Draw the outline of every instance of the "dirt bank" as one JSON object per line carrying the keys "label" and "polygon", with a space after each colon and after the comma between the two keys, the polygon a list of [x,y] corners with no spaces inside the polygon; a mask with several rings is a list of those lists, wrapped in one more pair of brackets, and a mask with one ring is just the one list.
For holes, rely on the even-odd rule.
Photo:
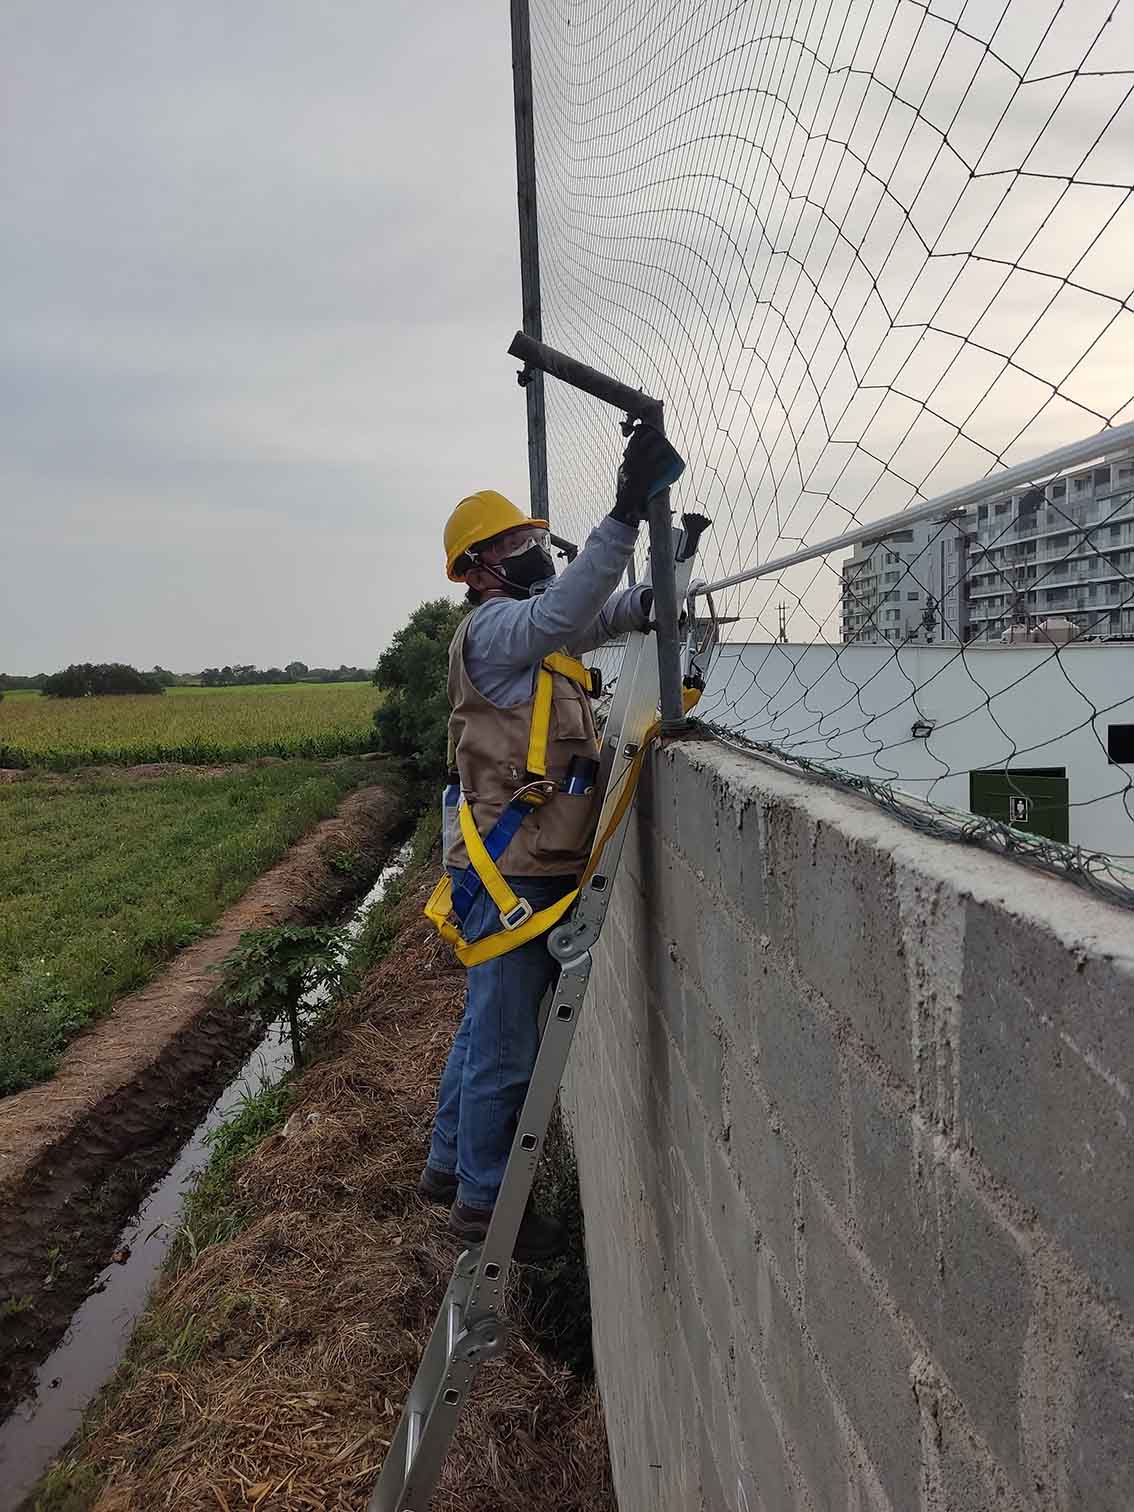
{"label": "dirt bank", "polygon": [[[121,1221],[194,1124],[260,1031],[254,1021],[225,1009],[212,968],[231,952],[243,930],[285,922],[329,917],[376,874],[402,817],[396,793],[374,785],[348,795],[336,816],[320,823],[226,912],[211,935],[183,950],[153,982],[117,1002],[113,1013],[70,1045],[53,1080],[0,1101],[0,1299],[20,1299],[0,1314],[0,1407],[10,1406],[26,1384],[29,1366],[58,1337],[93,1276],[104,1266]],[[364,856],[367,865],[346,877],[329,862],[344,850]]]}
{"label": "dirt bank", "polygon": [[[189,1512],[253,1505],[265,1511],[363,1509],[456,1255],[441,1209],[423,1204],[413,1190],[425,1152],[437,1078],[459,1016],[463,978],[419,916],[425,882],[409,891],[393,950],[347,1010],[330,1057],[301,1076],[285,1132],[267,1138],[237,1171],[236,1187],[245,1227],[234,1239],[207,1248],[160,1287],[129,1358],[88,1423],[87,1439],[67,1464],[68,1508],[128,1512],[172,1505]],[[432,1506],[441,1512],[614,1512],[601,1411],[594,1387],[542,1354],[522,1321],[510,1353],[483,1368]]]}

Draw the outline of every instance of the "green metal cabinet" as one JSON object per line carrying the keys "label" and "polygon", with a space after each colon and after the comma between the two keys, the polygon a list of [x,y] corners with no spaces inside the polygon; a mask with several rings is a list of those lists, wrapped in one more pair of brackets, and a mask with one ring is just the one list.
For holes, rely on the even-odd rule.
{"label": "green metal cabinet", "polygon": [[1013,768],[1004,770],[979,770],[970,772],[969,806],[972,812],[998,820],[1013,827],[1066,843],[1069,839],[1069,785],[1064,768]]}

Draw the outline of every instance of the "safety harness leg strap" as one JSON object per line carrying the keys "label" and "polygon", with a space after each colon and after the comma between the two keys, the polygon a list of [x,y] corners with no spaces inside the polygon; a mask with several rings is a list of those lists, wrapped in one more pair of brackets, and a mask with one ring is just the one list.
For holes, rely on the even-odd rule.
{"label": "safety harness leg strap", "polygon": [[[462,799],[458,813],[461,832],[469,858],[470,866],[498,909],[503,927],[507,931],[513,930],[525,922],[532,912],[531,904],[518,897],[504,878],[476,828],[469,805]],[[499,825],[492,832],[495,838]],[[498,854],[505,848],[501,845]]]}

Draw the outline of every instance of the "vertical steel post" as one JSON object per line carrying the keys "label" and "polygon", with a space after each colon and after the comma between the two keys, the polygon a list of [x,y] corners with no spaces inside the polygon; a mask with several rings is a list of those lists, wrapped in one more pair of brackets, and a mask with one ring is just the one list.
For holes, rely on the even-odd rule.
{"label": "vertical steel post", "polygon": [[[649,527],[653,605],[658,662],[661,726],[663,734],[682,728],[685,721],[682,687],[681,648],[679,633],[679,609],[675,578],[674,544],[669,488],[655,495],[649,502],[648,523]],[[659,403],[655,424],[664,432],[663,410]]]}
{"label": "vertical steel post", "polygon": [[[522,301],[522,330],[536,340],[542,341],[536,176],[529,15],[529,0],[511,0],[511,29]],[[533,369],[527,376],[525,385],[531,517],[550,519],[547,474],[544,373]]]}

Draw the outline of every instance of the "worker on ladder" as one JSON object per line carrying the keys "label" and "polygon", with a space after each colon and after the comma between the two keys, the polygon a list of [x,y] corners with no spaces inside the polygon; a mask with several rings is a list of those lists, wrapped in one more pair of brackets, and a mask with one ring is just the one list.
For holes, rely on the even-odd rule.
{"label": "worker on ladder", "polygon": [[[472,611],[458,627],[449,652],[450,764],[443,878],[426,910],[468,969],[464,1012],[441,1081],[428,1161],[417,1186],[422,1198],[451,1205],[449,1228],[469,1246],[484,1240],[539,1046],[539,1006],[559,971],[543,936],[568,908],[588,858],[597,819],[596,779],[599,748],[590,700],[597,692],[597,676],[574,658],[620,635],[649,626],[652,592],[644,586],[615,590],[631,559],[650,496],[677,479],[685,464],[657,429],[639,424],[631,433],[617,477],[615,505],[563,572],[556,576],[547,521],[529,518],[500,494],[485,489],[460,502],[443,532],[448,578],[466,584]],[[514,1257],[520,1261],[550,1258],[561,1247],[560,1225],[529,1208],[520,1229]]]}

